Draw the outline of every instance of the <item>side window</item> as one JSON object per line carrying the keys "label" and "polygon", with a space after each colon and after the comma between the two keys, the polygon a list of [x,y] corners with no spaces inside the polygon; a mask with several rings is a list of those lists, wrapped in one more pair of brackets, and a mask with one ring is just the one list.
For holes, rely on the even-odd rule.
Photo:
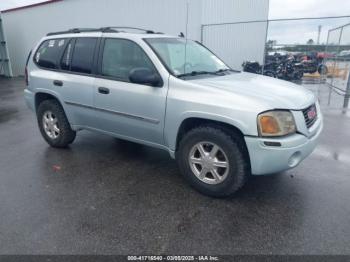
{"label": "side window", "polygon": [[34,59],[35,63],[41,67],[49,69],[57,69],[58,67],[58,62],[60,58],[61,53],[62,53],[66,43],[67,39],[53,39],[51,40],[47,40],[42,43],[38,49],[34,57]]}
{"label": "side window", "polygon": [[75,44],[72,58],[71,63],[71,71],[80,73],[91,74],[92,70],[94,52],[97,41],[97,38],[77,38]]}
{"label": "side window", "polygon": [[151,61],[144,51],[135,43],[129,40],[119,39],[106,39],[103,52],[102,65],[101,72],[103,76],[107,76],[112,77],[119,79],[123,81],[129,81],[129,74],[132,69],[137,68],[147,68],[152,71],[156,72],[154,67]]}
{"label": "side window", "polygon": [[72,55],[74,40],[70,40],[69,44],[67,45],[61,60],[60,62],[60,66],[62,70],[70,70],[71,57]]}

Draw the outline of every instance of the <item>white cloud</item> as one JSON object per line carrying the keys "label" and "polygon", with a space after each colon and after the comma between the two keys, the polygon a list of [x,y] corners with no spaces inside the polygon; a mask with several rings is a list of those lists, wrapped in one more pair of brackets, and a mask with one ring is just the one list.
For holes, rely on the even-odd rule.
{"label": "white cloud", "polygon": [[312,17],[338,16],[346,15],[350,15],[350,1],[346,0],[283,0],[270,0],[270,8],[269,17],[270,19],[289,18]]}
{"label": "white cloud", "polygon": [[[320,44],[327,42],[328,31],[335,28],[350,23],[350,18],[337,18],[335,19],[326,19],[304,20],[278,21],[270,22],[269,25],[268,39],[275,40],[280,44],[305,44],[309,39],[313,39],[316,43],[318,35],[318,26],[321,25],[322,27],[320,38]],[[350,37],[345,37],[348,39]],[[345,34],[342,35],[345,36]]]}
{"label": "white cloud", "polygon": [[[350,1],[338,0],[270,0],[269,20],[270,19],[301,18],[310,18],[334,16],[350,16]],[[338,18],[334,19],[326,19],[283,21],[270,22],[269,29],[268,39],[277,40],[278,43],[283,44],[293,44],[297,43],[301,44],[305,44],[308,39],[312,39],[316,42],[318,34],[318,26],[321,25],[322,27],[320,43],[326,43],[327,41],[328,30],[346,24],[350,22],[350,18]]]}

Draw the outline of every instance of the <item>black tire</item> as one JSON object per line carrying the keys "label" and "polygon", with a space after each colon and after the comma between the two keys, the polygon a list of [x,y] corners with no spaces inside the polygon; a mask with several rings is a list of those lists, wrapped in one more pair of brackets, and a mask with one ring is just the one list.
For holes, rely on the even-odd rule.
{"label": "black tire", "polygon": [[[50,146],[57,148],[64,148],[71,144],[75,140],[76,132],[72,130],[64,111],[60,103],[56,100],[45,100],[38,106],[37,113],[37,118],[40,131],[43,137]],[[59,127],[60,132],[57,138],[54,139],[49,137],[46,133],[44,129],[43,122],[44,113],[48,111],[52,112],[57,119],[57,123]]]}
{"label": "black tire", "polygon": [[[243,138],[238,134],[220,127],[212,126],[203,126],[191,130],[181,139],[178,150],[176,154],[176,158],[181,172],[190,185],[203,194],[215,197],[226,197],[230,196],[240,189],[245,183],[250,174],[250,165],[249,156]],[[192,147],[203,141],[215,143],[217,145],[222,149],[228,158],[229,168],[228,175],[221,183],[213,185],[212,184],[208,184],[202,181],[195,175],[191,169],[189,161],[189,157]]]}
{"label": "black tire", "polygon": [[301,80],[303,78],[304,74],[302,71],[297,71],[299,72],[296,72],[295,76],[295,80]]}
{"label": "black tire", "polygon": [[276,78],[276,74],[271,71],[267,71],[263,73],[265,74],[263,75],[271,77]]}
{"label": "black tire", "polygon": [[318,67],[318,71],[320,75],[327,75],[328,71],[328,69],[326,65],[321,65]]}

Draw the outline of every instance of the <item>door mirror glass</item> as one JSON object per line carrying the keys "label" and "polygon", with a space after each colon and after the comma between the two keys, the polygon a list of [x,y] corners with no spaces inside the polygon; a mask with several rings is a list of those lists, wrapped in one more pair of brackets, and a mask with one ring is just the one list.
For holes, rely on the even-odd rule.
{"label": "door mirror glass", "polygon": [[156,87],[161,87],[162,83],[162,81],[160,77],[153,71],[147,68],[135,68],[131,70],[129,74],[129,79],[131,83],[147,85],[150,85]]}

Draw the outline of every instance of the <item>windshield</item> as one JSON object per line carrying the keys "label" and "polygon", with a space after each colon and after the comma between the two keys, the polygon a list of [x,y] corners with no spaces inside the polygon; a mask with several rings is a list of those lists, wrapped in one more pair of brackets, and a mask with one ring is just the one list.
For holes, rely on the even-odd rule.
{"label": "windshield", "polygon": [[173,75],[178,76],[193,74],[193,75],[207,73],[214,73],[222,71],[231,70],[227,65],[206,48],[194,41],[180,38],[149,38],[144,40],[148,42],[153,49],[158,55],[167,68]]}

